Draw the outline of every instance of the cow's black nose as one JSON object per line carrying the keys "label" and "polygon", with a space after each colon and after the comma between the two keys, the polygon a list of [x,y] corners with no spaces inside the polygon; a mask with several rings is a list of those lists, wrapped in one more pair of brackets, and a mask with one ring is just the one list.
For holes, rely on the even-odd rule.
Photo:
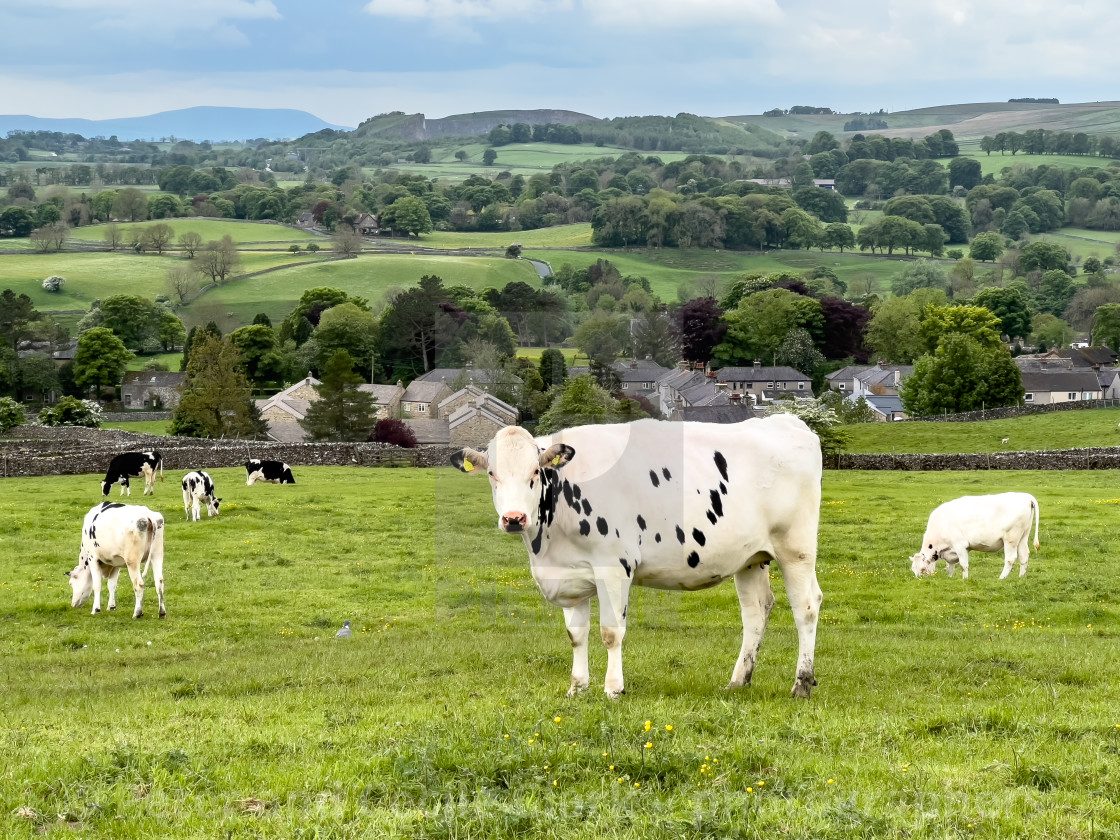
{"label": "cow's black nose", "polygon": [[510,533],[516,533],[524,530],[527,524],[527,515],[519,512],[512,512],[501,517],[501,527],[506,531]]}

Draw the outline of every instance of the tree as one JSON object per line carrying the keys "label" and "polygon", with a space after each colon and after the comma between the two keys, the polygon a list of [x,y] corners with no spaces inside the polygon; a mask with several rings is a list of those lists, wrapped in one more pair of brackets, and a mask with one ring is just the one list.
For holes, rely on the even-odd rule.
{"label": "tree", "polygon": [[363,379],[353,372],[353,360],[343,348],[334,352],[325,366],[318,391],[319,399],[311,402],[304,419],[299,424],[314,440],[355,441],[365,441],[374,430],[377,409],[372,394],[357,389]]}
{"label": "tree", "polygon": [[9,207],[0,212],[0,237],[25,237],[29,235],[34,226],[34,217],[26,207]]}
{"label": "tree", "polygon": [[943,306],[927,306],[923,312],[919,331],[926,353],[932,353],[950,334],[961,334],[969,336],[985,349],[992,349],[1001,347],[1000,319],[993,313],[982,306],[960,305],[947,305]]}
{"label": "tree", "polygon": [[1045,272],[1042,276],[1035,294],[1035,303],[1038,311],[1060,316],[1068,307],[1077,289],[1072,278],[1063,270],[1052,269]]}
{"label": "tree", "polygon": [[235,244],[230,236],[226,235],[220,240],[209,241],[197,254],[195,268],[202,275],[209,278],[216,285],[221,285],[238,268],[240,261],[240,255]]}
{"label": "tree", "polygon": [[482,158],[484,165],[489,166],[495,162],[497,158],[497,153],[495,149],[491,148],[488,148],[484,150]]}
{"label": "tree", "polygon": [[186,255],[188,259],[193,259],[196,253],[202,244],[202,238],[200,234],[192,231],[182,233],[177,239],[181,248]]}
{"label": "tree", "polygon": [[43,280],[42,287],[45,291],[52,293],[60,293],[66,282],[65,278],[57,275],[51,275]]}
{"label": "tree", "polygon": [[164,288],[169,297],[178,298],[180,303],[186,303],[198,289],[198,273],[182,265],[177,265],[167,270],[165,275]]}
{"label": "tree", "polygon": [[1059,245],[1041,241],[1034,241],[1024,247],[1019,257],[1019,267],[1021,272],[1025,273],[1036,270],[1042,271],[1053,270],[1065,270],[1069,264],[1070,258],[1066,249]]}
{"label": "tree", "polygon": [[644,411],[632,409],[633,402],[628,400],[616,401],[587,374],[571,380],[559,391],[550,407],[539,417],[536,429],[540,434],[552,433],[571,426],[621,422],[625,422],[646,416]]}
{"label": "tree", "polygon": [[134,357],[120,338],[107,328],[100,327],[85,331],[79,337],[74,363],[74,380],[77,386],[94,386],[98,395],[105,384],[115,384],[120,381],[128,362]]}
{"label": "tree", "polygon": [[21,425],[26,422],[26,414],[23,406],[15,400],[10,397],[0,397],[0,434],[5,434],[17,426]]}
{"label": "tree", "polygon": [[132,222],[142,220],[147,217],[148,206],[147,199],[144,193],[132,187],[127,187],[118,192],[113,203],[112,214],[115,218],[127,219]]}
{"label": "tree", "polygon": [[674,332],[672,321],[667,313],[663,309],[646,311],[637,321],[631,338],[634,357],[640,359],[649,358],[663,367],[671,367],[676,364],[680,356],[679,342]]}
{"label": "tree", "polygon": [[1021,404],[1024,393],[1019,370],[1004,347],[983,347],[969,335],[956,333],[946,336],[933,354],[922,356],[915,364],[913,373],[900,385],[900,396],[907,413],[916,418],[944,413],[955,413],[1011,405]]}
{"label": "tree", "polygon": [[22,293],[18,295],[10,289],[5,289],[0,295],[0,342],[14,351],[18,348],[19,343],[32,334],[31,325],[40,319],[40,315],[36,310],[30,297]]}
{"label": "tree", "polygon": [[29,392],[37,395],[40,399],[45,401],[51,393],[59,390],[60,385],[57,370],[53,360],[47,355],[39,353],[33,353],[20,359],[18,372],[21,389],[25,395]]}
{"label": "tree", "polygon": [[50,251],[61,251],[70,229],[63,221],[55,221],[31,231],[29,235],[29,244],[37,250],[44,253]]}
{"label": "tree", "polygon": [[1040,313],[1032,318],[1032,336],[1035,342],[1039,347],[1060,348],[1068,347],[1072,341],[1074,336],[1073,330],[1067,322],[1053,315],[1046,313]]}
{"label": "tree", "polygon": [[680,336],[682,357],[690,362],[699,362],[706,363],[711,360],[713,348],[722,341],[728,325],[722,321],[721,317],[723,313],[713,297],[691,299],[685,302],[677,312],[676,326]]}
{"label": "tree", "polygon": [[982,179],[982,168],[979,161],[971,158],[957,157],[950,160],[948,169],[949,173],[949,188],[959,185],[969,190],[978,185]]}
{"label": "tree", "polygon": [[974,300],[975,304],[992,312],[1000,320],[999,331],[1010,338],[1027,336],[1031,330],[1031,313],[1028,299],[1020,285],[1012,284],[1005,288],[989,287],[979,291]]}
{"label": "tree", "polygon": [[1094,345],[1110,347],[1115,350],[1120,347],[1120,304],[1106,304],[1098,307],[1093,318],[1092,340]]}
{"label": "tree", "polygon": [[594,313],[576,330],[573,340],[577,347],[591,359],[605,366],[612,365],[629,342],[629,319],[604,313]]}
{"label": "tree", "polygon": [[38,415],[38,420],[41,425],[50,427],[65,426],[76,426],[92,428],[99,428],[103,420],[100,404],[94,401],[78,399],[71,396],[64,396],[54,405],[43,408]]}
{"label": "tree", "polygon": [[154,251],[161,255],[174,238],[174,229],[168,224],[161,222],[146,227],[141,234],[137,244],[141,250]]}
{"label": "tree", "polygon": [[399,198],[387,207],[382,214],[382,223],[394,230],[402,230],[413,236],[432,232],[434,228],[428,208],[422,199],[411,195]]}
{"label": "tree", "polygon": [[468,153],[464,150],[459,150],[455,152],[454,156],[459,162],[463,162],[468,158]]}
{"label": "tree", "polygon": [[538,367],[539,373],[545,387],[550,387],[555,385],[562,386],[567,379],[567,365],[562,351],[555,348],[547,348],[542,352]]}
{"label": "tree", "polygon": [[979,233],[972,241],[970,246],[969,255],[972,259],[982,261],[995,261],[1004,252],[1003,238],[1000,234],[993,232]]}
{"label": "tree", "polygon": [[332,248],[335,253],[347,258],[354,258],[361,252],[363,244],[360,234],[351,226],[345,223],[338,223],[332,235]]}
{"label": "tree", "polygon": [[930,260],[921,259],[908,264],[901,274],[894,278],[892,282],[892,293],[897,296],[905,296],[918,289],[936,289],[944,291],[948,288],[948,281],[944,269],[937,263]]}
{"label": "tree", "polygon": [[101,301],[101,326],[111,329],[124,343],[128,348],[134,351],[143,350],[146,341],[153,338],[158,330],[158,308],[153,301],[134,295],[113,295]]}
{"label": "tree", "polygon": [[209,438],[253,438],[262,436],[265,426],[252,400],[249,384],[241,370],[239,350],[230,342],[223,340],[207,331],[198,331],[191,349],[183,395],[173,415],[170,430],[175,435]]}
{"label": "tree", "polygon": [[866,331],[866,342],[873,352],[872,359],[884,359],[895,364],[910,364],[923,352],[923,345],[918,333],[920,322],[920,309],[916,296],[889,298],[881,302],[875,309]]}
{"label": "tree", "polygon": [[812,337],[807,330],[801,327],[797,327],[788,332],[777,349],[775,359],[778,364],[787,365],[811,377],[816,367],[824,362],[824,357],[814,345]]}
{"label": "tree", "polygon": [[855,236],[850,226],[840,222],[834,222],[827,225],[819,244],[823,247],[838,248],[842,254],[845,248],[854,248],[856,244]]}
{"label": "tree", "polygon": [[114,251],[120,248],[124,240],[124,233],[120,226],[115,223],[111,223],[105,226],[103,239],[109,249]]}
{"label": "tree", "polygon": [[385,365],[401,378],[432,369],[442,347],[446,346],[447,337],[439,333],[440,315],[448,299],[442,279],[434,275],[421,276],[418,286],[396,296],[383,314],[381,321],[380,355]]}
{"label": "tree", "polygon": [[[414,448],[417,444],[416,436],[410,427],[403,420],[392,418],[384,418],[376,421],[373,432],[368,439],[375,442],[380,442],[404,448]],[[457,154],[466,154],[461,152]]]}
{"label": "tree", "polygon": [[357,369],[367,374],[371,373],[379,337],[377,320],[373,313],[353,302],[345,302],[322,312],[315,335],[324,360],[329,359],[338,350],[346,350]]}

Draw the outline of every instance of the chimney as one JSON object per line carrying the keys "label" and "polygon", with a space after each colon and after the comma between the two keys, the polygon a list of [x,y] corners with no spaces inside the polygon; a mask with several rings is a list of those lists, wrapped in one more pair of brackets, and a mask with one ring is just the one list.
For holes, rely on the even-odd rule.
{"label": "chimney", "polygon": [[1097,372],[1101,371],[1101,366],[1099,363],[1095,363],[1094,365],[1093,363],[1093,370]]}
{"label": "chimney", "polygon": [[718,382],[717,385],[717,391],[720,393],[729,393],[730,389],[730,384],[726,383]]}
{"label": "chimney", "polygon": [[636,359],[632,359],[629,364],[630,368],[632,369],[636,369],[638,364]]}
{"label": "chimney", "polygon": [[754,359],[753,362],[753,367],[757,368],[761,367],[761,360],[759,359]]}
{"label": "chimney", "polygon": [[396,384],[396,385],[403,388],[403,381],[400,379],[399,378]]}
{"label": "chimney", "polygon": [[888,361],[884,359],[880,359],[877,363],[879,368],[884,369],[888,368]]}
{"label": "chimney", "polygon": [[741,393],[731,393],[729,398],[731,405],[737,406],[741,405],[742,397]]}
{"label": "chimney", "polygon": [[693,362],[693,370],[704,370],[706,365],[702,362]]}
{"label": "chimney", "polygon": [[678,363],[678,367],[682,370],[687,370],[691,367],[687,360],[682,360]]}
{"label": "chimney", "polygon": [[717,376],[717,371],[707,371],[705,375],[707,379],[715,380]]}
{"label": "chimney", "polygon": [[897,389],[898,385],[899,387],[901,375],[900,370],[895,369],[893,373],[894,373],[894,384]]}

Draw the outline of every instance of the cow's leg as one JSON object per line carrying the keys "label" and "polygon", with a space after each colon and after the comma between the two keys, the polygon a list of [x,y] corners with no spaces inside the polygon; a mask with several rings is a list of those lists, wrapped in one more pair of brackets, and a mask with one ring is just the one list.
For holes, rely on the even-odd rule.
{"label": "cow's leg", "polygon": [[799,652],[795,681],[792,692],[793,696],[808,698],[816,682],[814,672],[815,638],[820,606],[823,598],[815,572],[815,533],[812,542],[802,542],[800,547],[792,538],[782,547],[775,546],[790,604],[798,634]]}
{"label": "cow's leg", "polygon": [[1019,575],[1021,577],[1025,576],[1027,569],[1029,554],[1029,527],[1027,532],[1023,537],[1018,546],[1018,555],[1020,568]]}
{"label": "cow's leg", "polygon": [[1006,579],[1014,566],[1016,558],[1018,554],[1018,549],[1016,544],[1007,539],[1007,535],[1005,535],[1003,548],[1005,557],[1004,567],[999,579]]}
{"label": "cow's leg", "polygon": [[775,600],[769,581],[769,568],[761,563],[736,572],[735,583],[740,603],[743,628],[743,642],[728,688],[735,688],[750,684],[762,638]]}
{"label": "cow's leg", "polygon": [[607,650],[607,666],[604,689],[609,698],[615,699],[624,692],[624,683],[622,659],[622,646],[626,630],[626,615],[630,583],[629,576],[618,575],[600,578],[596,584],[599,607],[601,638]]}
{"label": "cow's leg", "polygon": [[967,546],[962,547],[954,547],[958,557],[958,561],[962,571],[962,578],[967,580],[969,576],[969,556]]}
{"label": "cow's leg", "polygon": [[97,559],[89,559],[89,566],[92,578],[93,596],[93,602],[91,614],[98,614],[101,610],[101,596],[102,576]]}
{"label": "cow's leg", "polygon": [[590,598],[573,607],[563,609],[564,619],[573,650],[573,662],[570,687],[566,695],[571,698],[589,686],[588,645],[590,625]]}
{"label": "cow's leg", "polygon": [[111,612],[116,609],[116,597],[117,587],[119,580],[120,567],[113,567],[107,578],[107,585],[109,596],[108,608]]}
{"label": "cow's leg", "polygon": [[152,550],[151,561],[154,582],[158,598],[159,612],[158,611],[159,618],[164,618],[166,614],[164,591],[164,581],[162,564],[163,560],[162,529],[156,535],[156,542],[153,546]]}
{"label": "cow's leg", "polygon": [[130,561],[126,564],[134,590],[135,596],[135,605],[133,617],[140,618],[143,614],[144,583],[142,573],[142,564],[138,561]]}

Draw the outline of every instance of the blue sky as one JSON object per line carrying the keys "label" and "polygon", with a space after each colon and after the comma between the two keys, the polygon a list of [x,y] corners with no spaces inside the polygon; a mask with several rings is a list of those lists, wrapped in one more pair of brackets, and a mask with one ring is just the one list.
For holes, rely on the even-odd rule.
{"label": "blue sky", "polygon": [[1114,80],[1120,75],[1120,18],[1108,0],[1055,3],[1050,0],[847,0],[435,0],[0,0],[0,113],[102,119],[201,105],[296,108],[345,126],[385,111],[423,112],[431,117],[497,108],[564,108],[601,117],[689,112],[710,116],[745,114],[798,104],[827,106],[842,111],[898,110],[962,102],[1002,101],[1019,96],[1058,97],[1063,103],[1120,99]]}

